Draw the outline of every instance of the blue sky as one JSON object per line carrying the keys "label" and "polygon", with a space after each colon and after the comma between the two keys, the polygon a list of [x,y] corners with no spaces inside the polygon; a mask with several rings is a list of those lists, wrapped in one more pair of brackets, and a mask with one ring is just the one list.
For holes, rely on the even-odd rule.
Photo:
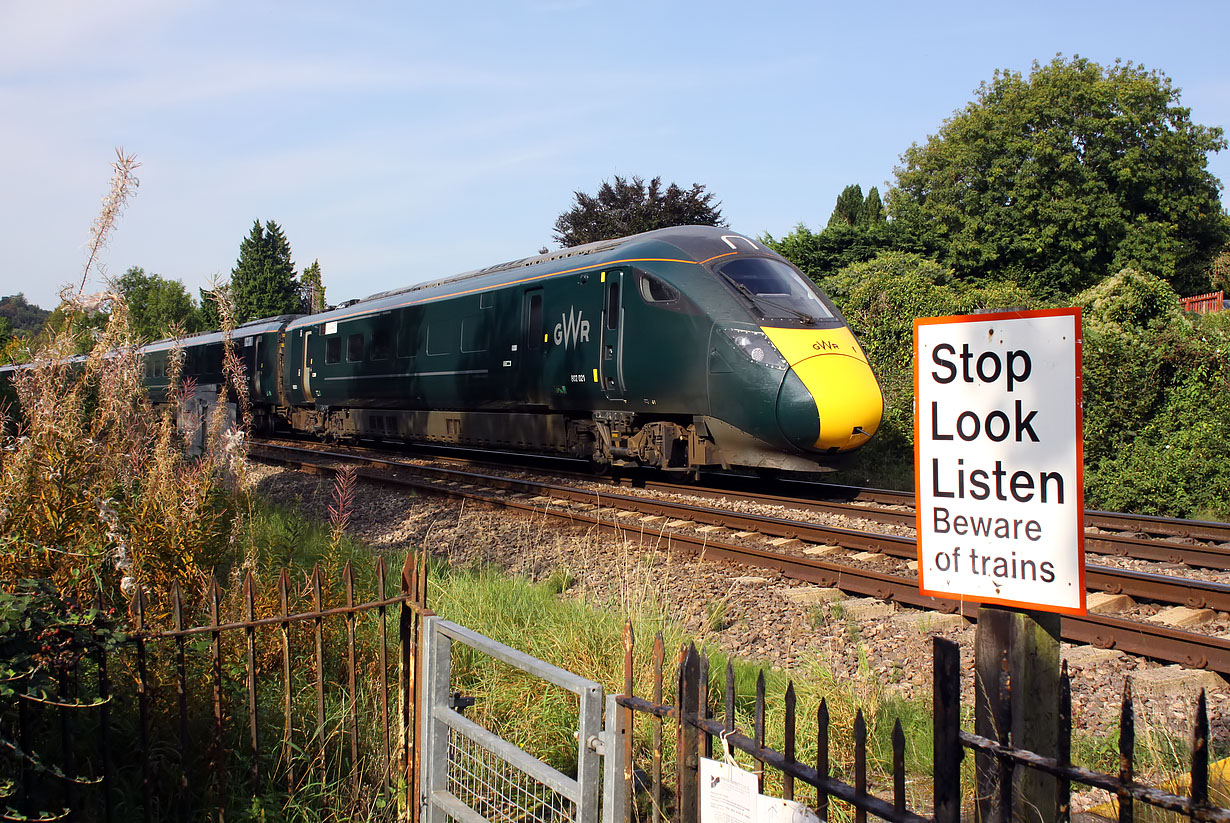
{"label": "blue sky", "polygon": [[[1028,72],[1032,61],[1076,53],[1107,65],[1122,57],[1171,76],[1197,124],[1230,126],[1229,3],[881,3],[508,0],[501,2],[259,2],[0,0],[0,294],[23,292],[31,302],[52,309],[61,285],[81,279],[89,227],[107,190],[115,146],[138,156],[140,185],[104,256],[106,272],[116,277],[135,264],[196,289],[228,275],[253,220],[275,220],[286,230],[299,268],[319,258],[330,301],[335,302],[532,254],[551,241],[553,222],[578,189],[591,192],[615,174],[704,184],[718,197],[730,226],[746,234],[785,234],[799,222],[822,227],[840,190],[849,183],[885,187],[903,150],[933,133],[998,67]],[[1217,177],[1230,182],[1230,151],[1209,161]]]}

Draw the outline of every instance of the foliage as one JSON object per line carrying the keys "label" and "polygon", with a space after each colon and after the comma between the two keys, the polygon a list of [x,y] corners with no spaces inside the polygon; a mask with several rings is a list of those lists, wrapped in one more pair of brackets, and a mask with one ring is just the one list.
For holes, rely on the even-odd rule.
{"label": "foliage", "polygon": [[200,330],[201,317],[193,300],[180,281],[168,280],[156,274],[146,274],[144,269],[135,266],[129,268],[117,282],[116,287],[127,303],[132,330],[137,339],[147,341],[166,339],[173,336],[173,330],[190,333]]}
{"label": "foliage", "polygon": [[1213,290],[1221,290],[1230,295],[1230,245],[1221,250],[1210,266],[1210,278]]}
{"label": "foliage", "polygon": [[327,308],[325,292],[319,260],[317,258],[312,264],[304,269],[299,279],[300,304],[297,312],[303,314],[309,314],[323,312]]}
{"label": "foliage", "polygon": [[[76,669],[88,657],[113,650],[123,638],[113,626],[114,609],[105,615],[100,610],[63,601],[46,581],[23,580],[15,585],[13,591],[0,591],[0,754],[15,765],[3,773],[16,774],[23,768],[29,772],[48,776],[62,787],[65,781],[83,782],[79,774],[66,774],[55,756],[57,748],[45,745],[47,739],[26,735],[12,740],[8,731],[20,728],[18,703],[24,702],[29,713],[40,704],[51,703],[62,714],[99,705],[97,701],[76,699],[62,693],[60,679]],[[0,779],[0,813],[8,820],[26,819],[10,805],[15,786]],[[43,819],[68,811],[43,808]],[[44,756],[49,747],[53,757]]]}
{"label": "foliage", "polygon": [[863,227],[883,223],[886,219],[881,199],[877,187],[872,187],[864,199],[860,185],[852,184],[844,189],[838,197],[826,227],[827,230],[845,227]]}
{"label": "foliage", "polygon": [[1046,65],[1035,64],[1029,78],[1004,69],[977,89],[975,100],[943,123],[938,134],[904,152],[889,199],[889,213],[921,235],[933,231],[944,261],[960,278],[985,277],[1013,279],[1040,297],[1072,294],[1097,282],[1105,273],[1129,266],[1164,278],[1182,293],[1198,292],[1207,286],[1206,268],[1230,232],[1219,199],[1220,182],[1207,170],[1207,154],[1226,148],[1222,128],[1193,124],[1169,77],[1129,62],[1105,68],[1085,58],[1056,58]]}
{"label": "foliage", "polygon": [[613,184],[604,180],[596,195],[575,191],[575,205],[556,219],[553,237],[563,248],[625,236],[660,228],[689,225],[727,226],[720,213],[720,202],[714,202],[714,194],[705,191],[705,186],[695,183],[686,191],[674,183],[663,189],[660,176],[654,178],[646,185],[642,178],[634,176],[629,180],[615,175]]}
{"label": "foliage", "polygon": [[221,327],[221,319],[218,308],[217,288],[209,290],[202,288],[198,289],[200,300],[198,309],[199,319],[199,326],[201,330],[213,330]]}
{"label": "foliage", "polygon": [[[830,226],[819,232],[813,232],[800,222],[791,233],[777,239],[767,234],[760,238],[767,246],[789,260],[808,276],[818,282],[848,266],[870,260],[882,252],[899,251],[931,256],[934,252],[922,239],[908,232],[908,227],[898,222],[881,220],[849,225],[842,222]],[[865,211],[870,196],[862,202]]]}
{"label": "foliage", "polygon": [[[228,549],[230,484],[236,440],[222,437],[222,419],[208,421],[210,447],[201,461],[187,458],[181,437],[195,435],[195,430],[176,432],[172,406],[158,414],[150,405],[141,386],[140,365],[123,300],[111,294],[109,316],[101,336],[82,360],[70,361],[64,357],[80,346],[72,330],[61,331],[30,365],[11,376],[21,415],[0,442],[5,457],[0,473],[0,522],[11,543],[0,555],[0,579],[11,581],[27,578],[50,580],[60,592],[86,601],[123,583],[126,589],[138,584],[160,597],[164,615],[170,583],[177,581],[192,588]],[[182,357],[172,357],[171,378],[177,387]]]}
{"label": "foliage", "polygon": [[1083,310],[1084,400],[1087,505],[1097,508],[1210,519],[1230,519],[1230,446],[1225,433],[1230,430],[1230,320],[1225,313],[1189,317],[1179,310],[1178,295],[1161,279],[1128,269],[1120,272],[1076,298]]}
{"label": "foliage", "polygon": [[251,232],[241,243],[239,256],[230,283],[236,324],[242,324],[251,320],[297,312],[300,303],[290,246],[282,229],[274,221],[266,221],[264,227],[255,220]]}
{"label": "foliage", "polygon": [[840,226],[853,226],[860,222],[864,198],[860,185],[854,183],[844,188],[838,197],[827,224],[826,228],[834,228]]}
{"label": "foliage", "polygon": [[9,322],[13,333],[30,337],[40,331],[51,313],[29,303],[21,292],[10,296],[0,297],[0,318],[6,318]]}

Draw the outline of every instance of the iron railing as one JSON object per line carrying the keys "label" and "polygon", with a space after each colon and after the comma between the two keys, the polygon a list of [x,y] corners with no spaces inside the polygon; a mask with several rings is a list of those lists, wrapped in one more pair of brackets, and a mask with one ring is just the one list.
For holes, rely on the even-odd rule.
{"label": "iron railing", "polygon": [[[663,648],[660,634],[654,646],[654,696],[650,700],[632,694],[634,636],[629,625],[625,632],[625,693],[612,699],[628,713],[623,725],[630,749],[636,715],[648,715],[653,726],[650,773],[634,769],[631,750],[626,753],[624,795],[627,821],[638,817],[636,795],[646,797],[639,817],[656,823],[669,816],[680,823],[697,823],[699,756],[712,757],[715,736],[758,763],[758,783],[764,792],[766,767],[779,773],[782,798],[794,801],[798,782],[816,789],[814,808],[821,820],[830,820],[832,799],[849,805],[856,823],[864,823],[868,814],[895,823],[959,823],[963,814],[985,821],[1013,820],[1014,772],[1025,770],[1055,776],[1055,807],[1037,811],[1037,819],[1069,822],[1072,783],[1106,790],[1116,798],[1118,820],[1131,823],[1137,804],[1178,813],[1196,821],[1230,823],[1230,810],[1209,802],[1209,725],[1204,692],[1200,694],[1192,735],[1190,790],[1184,797],[1135,780],[1135,715],[1130,690],[1125,688],[1120,717],[1120,772],[1112,776],[1070,763],[1071,719],[1070,683],[1065,665],[1061,674],[1059,757],[1045,757],[1012,744],[1008,678],[1001,678],[996,741],[962,730],[959,646],[942,638],[934,638],[933,718],[929,808],[910,809],[907,805],[904,733],[898,719],[891,734],[891,768],[877,779],[889,796],[874,794],[868,772],[868,732],[861,709],[856,713],[853,728],[853,783],[838,779],[831,767],[830,725],[826,701],[820,703],[815,720],[815,761],[805,763],[796,758],[797,721],[794,685],[790,682],[783,697],[783,752],[766,746],[766,701],[763,672],[758,681],[750,733],[736,728],[734,668],[728,662],[723,695],[724,715],[720,720],[713,715],[708,658],[691,645],[680,651],[674,704],[663,703]],[[962,784],[961,763],[966,748],[992,761],[994,774],[988,785],[977,788]],[[674,720],[676,734],[674,781],[663,778],[663,720]]]}
{"label": "iron railing", "polygon": [[[222,820],[228,809],[272,803],[285,808],[318,807],[344,820],[361,811],[369,819],[412,820],[418,817],[418,761],[415,744],[420,622],[431,613],[426,604],[426,563],[408,554],[401,570],[399,591],[392,595],[383,558],[375,563],[374,599],[356,604],[354,574],[348,562],[341,573],[341,590],[328,599],[324,575],[318,566],[297,590],[284,570],[270,591],[261,592],[252,574],[243,576],[237,619],[226,620],[223,595],[215,580],[208,585],[205,625],[184,626],[184,602],[177,587],[170,596],[170,629],[152,630],[148,598],[138,590],[129,607],[133,629],[115,651],[92,650],[59,675],[60,694],[38,698],[17,686],[12,702],[0,701],[0,741],[11,740],[8,763],[15,763],[7,802],[0,791],[0,814],[7,804],[20,818],[98,820]],[[295,609],[304,600],[311,608]]]}

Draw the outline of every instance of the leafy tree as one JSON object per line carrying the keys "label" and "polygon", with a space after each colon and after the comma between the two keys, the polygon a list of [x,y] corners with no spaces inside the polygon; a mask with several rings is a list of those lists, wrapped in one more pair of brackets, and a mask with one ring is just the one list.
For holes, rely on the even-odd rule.
{"label": "leafy tree", "polygon": [[30,337],[40,331],[52,312],[40,308],[29,303],[21,292],[17,294],[0,298],[0,317],[4,317],[10,322],[12,333]]}
{"label": "leafy tree", "polygon": [[[11,323],[7,317],[0,316],[0,353],[7,351],[9,345],[14,338],[13,330]],[[1,353],[0,356],[0,363],[8,363],[7,359]]]}
{"label": "leafy tree", "polygon": [[290,246],[282,229],[274,221],[267,221],[262,229],[259,221],[255,221],[250,234],[242,241],[236,267],[232,270],[231,291],[234,300],[235,322],[242,323],[255,319],[296,312],[299,307],[299,296]]}
{"label": "leafy tree", "polygon": [[705,186],[695,183],[687,191],[673,183],[663,189],[660,176],[654,178],[646,185],[642,178],[635,176],[628,180],[615,175],[613,183],[604,181],[595,196],[575,191],[576,204],[556,219],[553,238],[564,248],[672,226],[691,225],[727,226],[720,213],[720,202],[713,202],[714,194],[705,191]]}
{"label": "leafy tree", "polygon": [[1210,266],[1209,274],[1213,289],[1225,291],[1230,296],[1230,246],[1221,250]]}
{"label": "leafy tree", "polygon": [[325,289],[322,279],[321,267],[317,258],[311,265],[304,269],[299,278],[300,304],[298,311],[303,314],[309,314],[322,312],[326,309]]}
{"label": "leafy tree", "polygon": [[859,224],[864,202],[864,197],[860,185],[854,184],[845,187],[838,197],[825,229],[831,229],[839,227],[851,227]]}
{"label": "leafy tree", "polygon": [[1129,265],[1169,280],[1179,291],[1199,291],[1207,282],[1207,265],[1228,237],[1228,225],[1219,201],[1220,182],[1207,170],[1207,154],[1227,147],[1222,128],[1192,124],[1189,109],[1179,105],[1179,91],[1165,75],[1129,62],[1106,68],[1084,58],[1056,58],[1046,65],[1035,63],[1029,78],[1004,69],[978,88],[975,100],[943,123],[938,134],[904,152],[889,199],[889,214],[921,236],[933,229],[942,250],[942,260],[961,277],[1012,278],[1039,296],[1072,294],[1098,281],[1108,273]]}
{"label": "leafy tree", "polygon": [[795,264],[802,271],[826,289],[825,279],[839,270],[851,265],[870,260],[882,252],[899,251],[933,257],[934,251],[923,239],[911,234],[908,227],[898,221],[881,221],[855,225],[839,224],[815,233],[801,223],[789,234],[777,239],[767,233],[761,237],[762,242]]}
{"label": "leafy tree", "polygon": [[193,300],[180,281],[167,280],[156,274],[146,274],[142,268],[134,266],[128,269],[116,284],[128,305],[130,326],[137,337],[147,341],[168,338],[176,327],[190,333],[199,330],[201,322],[200,314]]}

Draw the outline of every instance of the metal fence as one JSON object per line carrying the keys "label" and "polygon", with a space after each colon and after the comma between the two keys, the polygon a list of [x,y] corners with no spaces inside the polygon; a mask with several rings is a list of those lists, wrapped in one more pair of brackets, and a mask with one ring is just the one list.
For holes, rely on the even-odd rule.
{"label": "metal fence", "polygon": [[[999,739],[992,740],[961,730],[959,646],[942,638],[934,638],[933,718],[929,808],[907,808],[904,734],[898,720],[891,736],[891,768],[876,781],[888,787],[878,795],[869,787],[867,726],[860,709],[853,723],[853,783],[838,779],[830,765],[830,725],[826,702],[821,702],[815,721],[816,756],[813,763],[797,760],[794,684],[789,684],[784,697],[783,752],[766,747],[764,676],[759,679],[750,733],[736,728],[734,669],[726,669],[722,720],[716,718],[712,709],[708,658],[691,646],[680,651],[674,705],[663,702],[663,652],[659,635],[654,648],[655,685],[653,699],[637,697],[632,692],[633,640],[629,625],[625,645],[625,693],[612,699],[630,715],[624,722],[630,744],[636,715],[646,715],[653,726],[651,773],[646,775],[647,810],[638,816],[656,823],[666,816],[683,823],[699,820],[699,757],[712,757],[715,737],[757,762],[759,787],[764,790],[766,769],[778,772],[782,797],[793,801],[799,782],[815,788],[813,807],[821,820],[831,820],[833,799],[844,804],[857,823],[864,823],[868,814],[895,823],[957,823],[964,815],[994,823],[1022,818],[1013,793],[1019,777],[1027,772],[1054,776],[1054,807],[1032,810],[1027,819],[1069,822],[1072,783],[1103,789],[1115,796],[1119,822],[1131,823],[1139,805],[1176,813],[1197,821],[1230,822],[1230,810],[1209,803],[1209,727],[1204,692],[1200,696],[1193,730],[1189,794],[1182,796],[1135,781],[1134,708],[1129,690],[1120,707],[1119,774],[1101,773],[1070,763],[1071,717],[1070,684],[1065,666],[1061,677],[1060,712],[1060,757],[1046,757],[1012,745],[1008,690],[1012,687],[1006,675],[999,683]],[[963,806],[961,762],[966,749],[991,763],[992,780],[978,779],[978,787],[964,793],[971,802]],[[663,779],[663,720],[675,722],[675,780]],[[636,817],[638,791],[629,750],[623,789],[628,821]]]}
{"label": "metal fence", "polygon": [[[228,810],[254,811],[265,801],[283,808],[313,809],[322,818],[417,819],[417,763],[414,733],[420,623],[426,615],[426,563],[407,554],[397,594],[391,594],[383,559],[375,564],[374,599],[356,604],[354,575],[348,563],[342,572],[340,590],[330,599],[319,567],[297,588],[284,570],[270,591],[260,592],[251,573],[243,577],[238,619],[225,620],[224,599],[215,580],[208,588],[206,624],[185,627],[183,600],[176,589],[169,604],[173,628],[155,631],[147,628],[149,604],[139,591],[129,607],[134,629],[114,651],[95,650],[76,658],[71,667],[58,673],[60,694],[35,696],[16,680],[10,700],[0,700],[0,739],[13,756],[7,803],[16,818],[98,820],[223,820]],[[0,790],[0,813],[7,804]]]}
{"label": "metal fence", "polygon": [[[1216,823],[1230,823],[1230,811],[1209,802],[1209,719],[1202,694],[1192,735],[1190,788],[1185,797],[1142,784],[1135,779],[1135,715],[1130,692],[1121,704],[1118,774],[1099,773],[1070,763],[1070,686],[1065,669],[1059,691],[1060,753],[1048,758],[1014,745],[1007,675],[998,684],[996,740],[961,730],[959,649],[950,641],[935,639],[931,766],[925,798],[908,807],[905,738],[898,721],[883,756],[869,758],[868,725],[859,711],[850,729],[831,726],[825,701],[815,711],[814,760],[801,761],[793,683],[784,692],[780,752],[766,745],[768,706],[761,675],[746,730],[737,726],[734,667],[727,665],[724,684],[710,679],[707,657],[689,646],[679,652],[673,704],[666,702],[666,660],[660,634],[654,643],[652,695],[638,698],[634,691],[634,639],[629,625],[624,642],[624,694],[605,697],[600,686],[431,615],[426,602],[426,565],[409,555],[401,571],[399,594],[389,596],[384,563],[376,564],[374,600],[356,604],[351,568],[343,570],[341,592],[329,601],[320,569],[296,592],[285,573],[263,599],[252,576],[244,578],[235,621],[225,621],[221,591],[211,584],[206,624],[184,628],[179,593],[171,598],[172,629],[147,631],[147,604],[141,595],[131,603],[136,629],[115,652],[92,651],[58,674],[59,693],[35,696],[13,681],[0,702],[0,740],[14,773],[0,775],[0,802],[7,782],[14,818],[97,820],[187,820],[309,809],[308,817],[460,823],[599,823],[638,821],[693,823],[700,818],[700,757],[713,757],[715,738],[758,763],[757,789],[765,791],[766,776],[785,800],[806,799],[823,821],[848,814],[863,823],[868,814],[897,823],[955,823],[972,812],[979,821],[1008,821],[1021,775],[1053,775],[1054,806],[1035,810],[1039,820],[1069,821],[1071,785],[1097,786],[1118,798],[1118,820],[1128,823],[1141,805]],[[464,714],[467,701],[451,689],[455,655],[460,648],[539,678],[535,688],[560,688],[576,697],[576,773],[562,773]],[[982,762],[974,788],[962,781],[961,760],[968,749]],[[853,762],[837,769],[831,734],[849,742]],[[667,747],[667,721],[674,725],[673,759]],[[310,601],[311,609],[291,608],[299,600]]]}
{"label": "metal fence", "polygon": [[[423,624],[423,702],[420,728],[424,766],[422,774],[422,823],[598,823],[599,751],[605,749],[602,743],[602,688],[596,683],[570,673],[438,617],[428,617]],[[556,686],[578,697],[575,730],[577,742],[576,775],[567,775],[463,715],[451,686],[452,656],[455,645],[463,645],[487,659],[511,666],[537,679],[536,689]]]}

